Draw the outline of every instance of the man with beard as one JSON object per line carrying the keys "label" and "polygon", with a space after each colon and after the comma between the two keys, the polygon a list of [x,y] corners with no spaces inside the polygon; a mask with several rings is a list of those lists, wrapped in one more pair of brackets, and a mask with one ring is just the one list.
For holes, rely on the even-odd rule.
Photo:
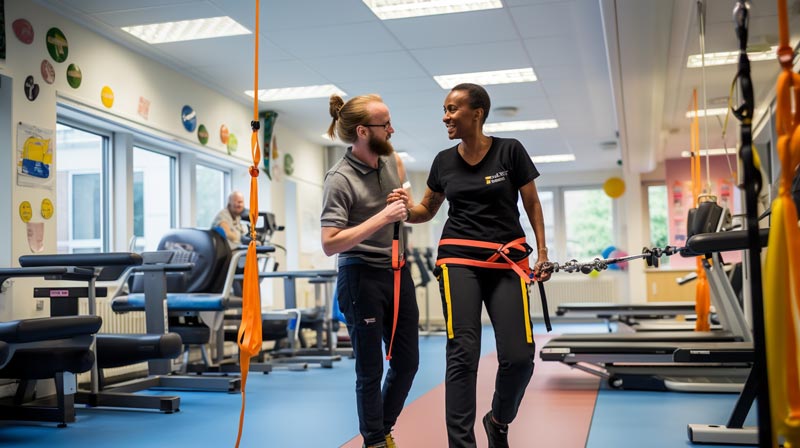
{"label": "man with beard", "polygon": [[[341,311],[345,315],[355,357],[356,371],[356,396],[360,431],[366,447],[395,447],[391,432],[403,407],[419,364],[418,333],[419,314],[413,281],[408,267],[402,262],[405,245],[402,228],[407,212],[404,200],[386,204],[390,193],[406,187],[404,167],[389,141],[394,130],[391,125],[389,110],[378,95],[365,95],[352,98],[346,104],[338,94],[330,97],[329,112],[333,119],[327,134],[352,145],[343,157],[328,172],[325,176],[321,222],[323,251],[328,255],[338,254],[337,293]],[[384,344],[389,358],[389,368],[382,388]]]}

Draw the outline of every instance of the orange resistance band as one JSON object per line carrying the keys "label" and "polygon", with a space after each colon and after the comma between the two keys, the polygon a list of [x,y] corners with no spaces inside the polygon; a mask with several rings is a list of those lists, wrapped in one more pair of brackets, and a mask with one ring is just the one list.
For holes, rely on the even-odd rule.
{"label": "orange resistance band", "polygon": [[394,278],[393,311],[393,321],[389,347],[386,358],[387,360],[391,360],[391,356],[396,328],[398,320],[401,283],[401,270],[405,264],[405,258],[400,256],[399,240],[400,228],[400,223],[396,222],[394,225],[394,234],[392,244],[392,266]]}
{"label": "orange resistance band", "polygon": [[793,174],[800,158],[800,75],[793,72],[794,51],[790,45],[786,0],[778,0],[779,47],[777,56],[783,69],[777,80],[776,95],[776,129],[778,137],[777,150],[781,165],[781,175],[778,194],[772,205],[771,225],[765,270],[764,289],[765,321],[770,323],[766,328],[768,375],[774,440],[784,438],[784,446],[796,448],[800,447],[800,375],[798,371],[797,319],[800,304],[800,232],[797,227],[798,213],[790,194]]}
{"label": "orange resistance band", "polygon": [[[250,359],[258,354],[262,347],[262,322],[259,281],[257,259],[255,226],[251,225],[250,230],[251,241],[248,246],[244,270],[243,291],[243,303],[242,320],[239,328],[237,341],[239,349],[239,360],[241,372],[241,389],[242,403],[239,420],[238,432],[235,447],[239,447],[242,435],[246,400],[246,386],[249,369]],[[252,166],[249,171],[251,176],[250,189],[250,203],[249,214],[251,223],[257,223],[259,206],[258,201],[258,180],[259,172],[258,167],[261,161],[261,152],[259,144],[258,132],[260,127],[258,113],[258,95],[254,95],[251,143]],[[254,92],[258,92],[259,19],[260,15],[259,0],[255,0],[254,65]]]}
{"label": "orange resistance band", "polygon": [[[697,210],[699,203],[699,197],[701,193],[702,182],[700,134],[697,93],[694,88],[692,98],[692,108],[694,112],[694,116],[691,126],[691,149],[692,153],[691,162],[692,191],[693,199],[693,207]],[[702,263],[702,256],[696,257],[696,272],[697,276],[696,291],[696,300],[695,309],[697,317],[695,325],[695,331],[700,331],[705,332],[710,331],[710,290],[705,269]]]}

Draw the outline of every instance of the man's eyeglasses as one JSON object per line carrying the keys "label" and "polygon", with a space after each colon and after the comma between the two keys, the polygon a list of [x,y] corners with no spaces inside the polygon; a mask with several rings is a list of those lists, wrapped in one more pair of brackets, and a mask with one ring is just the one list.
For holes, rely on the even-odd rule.
{"label": "man's eyeglasses", "polygon": [[388,121],[384,124],[365,124],[362,126],[369,127],[383,127],[386,132],[388,132],[389,128],[391,128],[391,121]]}

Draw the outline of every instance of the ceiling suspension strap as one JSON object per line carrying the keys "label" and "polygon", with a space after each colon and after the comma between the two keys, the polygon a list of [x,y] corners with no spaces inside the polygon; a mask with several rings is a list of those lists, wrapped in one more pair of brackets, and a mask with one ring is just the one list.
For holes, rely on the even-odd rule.
{"label": "ceiling suspension strap", "polygon": [[[702,194],[702,177],[700,147],[700,134],[697,89],[693,89],[691,109],[694,113],[690,129],[690,136],[691,162],[690,166],[692,183],[693,211],[695,215],[699,206],[700,198],[706,196]],[[695,294],[695,310],[697,317],[695,324],[695,331],[700,332],[710,331],[710,289],[705,269],[703,265],[704,256],[695,256],[697,280]],[[687,230],[687,235],[691,236],[693,224],[691,219],[686,221],[691,226]]]}
{"label": "ceiling suspension strap", "polygon": [[[238,432],[235,447],[239,447],[243,429],[246,399],[246,386],[251,358],[259,353],[262,347],[262,319],[258,269],[256,248],[257,238],[254,225],[250,225],[250,232],[251,239],[248,245],[244,270],[243,291],[243,303],[242,318],[238,333],[237,342],[239,349],[239,360],[241,372],[241,392],[242,402],[239,420]],[[261,161],[261,151],[259,145],[258,81],[259,31],[260,11],[259,0],[255,0],[254,64],[254,85],[253,118],[251,122],[251,148],[252,164],[249,170],[251,176],[250,187],[250,204],[249,211],[251,223],[257,223],[259,206],[258,197],[258,181],[259,171],[258,167]]]}
{"label": "ceiling suspension strap", "polygon": [[782,70],[777,80],[776,93],[776,113],[777,151],[781,167],[778,194],[771,207],[771,225],[764,279],[764,317],[770,324],[766,329],[767,363],[772,422],[771,444],[783,437],[785,447],[800,447],[800,377],[798,373],[798,319],[800,308],[800,233],[796,208],[791,196],[791,187],[795,170],[800,158],[800,75],[793,72],[794,50],[790,47],[786,0],[778,0],[779,44],[778,57]]}
{"label": "ceiling suspension strap", "polygon": [[752,143],[752,122],[754,110],[754,98],[749,59],[747,53],[749,10],[749,2],[745,0],[738,0],[734,8],[733,15],[739,47],[739,56],[737,72],[735,79],[738,83],[742,104],[731,112],[740,122],[739,150],[738,154],[741,167],[741,187],[745,195],[746,225],[748,246],[746,264],[749,271],[753,319],[752,323],[753,331],[755,357],[751,375],[755,376],[757,387],[758,440],[761,448],[775,447],[771,429],[770,395],[768,381],[768,370],[765,337],[764,303],[762,290],[761,253],[758,219],[758,196],[763,184],[758,156]]}

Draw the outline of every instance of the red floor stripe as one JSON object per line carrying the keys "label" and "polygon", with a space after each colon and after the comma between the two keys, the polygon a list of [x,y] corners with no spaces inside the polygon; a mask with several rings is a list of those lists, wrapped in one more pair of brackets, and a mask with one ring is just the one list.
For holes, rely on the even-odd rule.
{"label": "red floor stripe", "polygon": [[[539,361],[537,351],[535,372],[515,421],[510,425],[509,444],[513,447],[537,447],[580,448],[585,446],[590,427],[599,384],[599,379],[560,364]],[[395,439],[399,447],[428,448],[442,448],[447,446],[444,411],[444,383],[407,406],[400,417],[394,431]],[[479,420],[490,409],[497,366],[496,353],[492,352],[481,359],[478,375],[477,418],[475,431],[478,448],[487,448],[486,436]],[[360,435],[346,443],[342,448],[360,448],[362,441]],[[536,336],[537,348],[543,346],[551,336]]]}

